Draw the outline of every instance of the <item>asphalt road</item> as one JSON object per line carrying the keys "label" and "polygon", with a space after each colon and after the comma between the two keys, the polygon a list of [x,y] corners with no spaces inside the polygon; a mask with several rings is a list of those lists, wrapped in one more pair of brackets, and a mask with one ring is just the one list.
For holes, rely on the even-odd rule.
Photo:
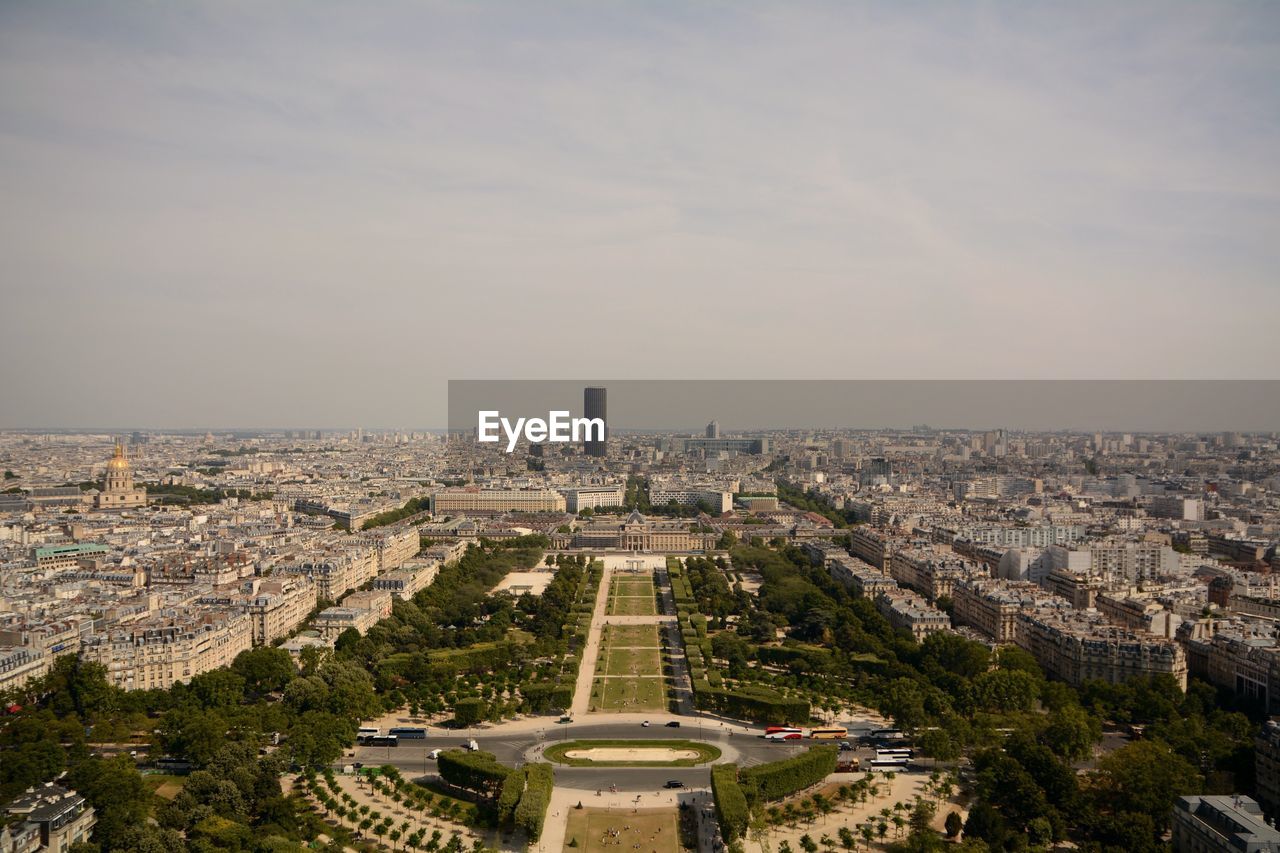
{"label": "asphalt road", "polygon": [[[680,728],[665,727],[672,715],[654,715],[650,728],[634,722],[621,723],[591,722],[560,724],[549,719],[546,726],[536,730],[457,733],[431,727],[427,739],[403,741],[396,747],[356,747],[347,762],[356,761],[373,766],[391,763],[410,778],[435,775],[435,762],[426,757],[432,749],[460,747],[473,736],[482,750],[492,752],[501,763],[514,766],[540,758],[541,749],[557,741],[606,739],[649,740],[681,739],[707,742],[721,747],[726,755],[718,761],[735,760],[744,767],[793,755],[811,746],[808,740],[783,743],[768,741],[737,726],[715,720],[703,720],[700,728],[696,719],[682,718]],[[616,785],[618,791],[648,791],[660,789],[668,780],[679,780],[692,789],[709,786],[709,767],[614,767],[596,768],[555,765],[556,785],[593,793]]]}

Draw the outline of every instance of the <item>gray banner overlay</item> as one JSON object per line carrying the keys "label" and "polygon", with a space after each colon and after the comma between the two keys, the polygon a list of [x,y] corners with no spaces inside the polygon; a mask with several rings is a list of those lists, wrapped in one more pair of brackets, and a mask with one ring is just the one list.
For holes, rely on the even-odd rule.
{"label": "gray banner overlay", "polygon": [[700,432],[713,420],[724,433],[776,430],[901,429],[924,425],[939,429],[1120,432],[1280,432],[1280,380],[961,380],[579,380],[449,380],[449,432],[473,437],[481,411],[498,412],[513,422],[518,418],[548,418],[549,412],[564,411],[577,418],[584,415],[584,389],[590,386],[607,389],[607,422],[610,433],[641,432]]}

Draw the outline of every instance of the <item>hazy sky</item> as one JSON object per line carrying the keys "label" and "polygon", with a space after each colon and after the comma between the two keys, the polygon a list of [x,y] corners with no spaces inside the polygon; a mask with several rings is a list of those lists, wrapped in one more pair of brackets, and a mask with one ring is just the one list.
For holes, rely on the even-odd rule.
{"label": "hazy sky", "polygon": [[1280,3],[757,3],[81,2],[0,2],[0,425],[443,425],[446,378],[663,377],[1187,377],[1277,378],[1280,355]]}

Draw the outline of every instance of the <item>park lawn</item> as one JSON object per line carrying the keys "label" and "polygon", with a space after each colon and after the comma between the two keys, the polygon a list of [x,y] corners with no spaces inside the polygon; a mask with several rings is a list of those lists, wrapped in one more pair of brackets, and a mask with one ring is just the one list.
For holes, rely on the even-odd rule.
{"label": "park lawn", "polygon": [[[678,814],[675,809],[657,810],[635,813],[630,809],[601,810],[601,809],[569,809],[563,853],[634,853],[636,843],[642,853],[681,853]],[[616,838],[611,835],[611,830],[620,833]]]}
{"label": "park lawn", "polygon": [[667,709],[665,683],[662,677],[637,678],[633,677],[596,678],[593,683],[591,703],[592,707],[598,710],[607,712],[612,711],[627,712],[650,711],[661,712]]}
{"label": "park lawn", "polygon": [[601,675],[616,676],[645,676],[662,675],[660,651],[656,648],[630,648],[610,646],[602,657],[602,662],[598,670]]}
{"label": "park lawn", "polygon": [[165,774],[147,774],[142,777],[145,785],[158,797],[168,800],[174,799],[181,791],[185,783],[185,777]]}
{"label": "park lawn", "polygon": [[654,597],[631,596],[633,597],[615,597],[609,600],[607,615],[657,615]]}
{"label": "park lawn", "polygon": [[660,641],[657,626],[645,625],[605,625],[603,639],[606,644],[614,647],[639,648],[660,648]]}
{"label": "park lawn", "polygon": [[654,590],[654,584],[652,580],[615,579],[613,584],[612,593],[620,595],[637,595],[652,594]]}

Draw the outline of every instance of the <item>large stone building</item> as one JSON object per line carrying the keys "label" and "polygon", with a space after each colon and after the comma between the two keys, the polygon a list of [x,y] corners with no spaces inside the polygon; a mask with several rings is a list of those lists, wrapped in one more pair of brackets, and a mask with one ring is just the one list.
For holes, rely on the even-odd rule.
{"label": "large stone building", "polygon": [[522,511],[527,512],[566,511],[565,497],[558,491],[547,489],[491,489],[463,488],[441,490],[431,496],[431,511],[437,515],[471,511],[502,512]]}
{"label": "large stone building", "polygon": [[100,509],[126,509],[146,506],[146,490],[135,488],[131,466],[126,456],[123,443],[116,441],[113,457],[108,461],[104,478],[104,486],[95,499],[95,508]]}
{"label": "large stone building", "polygon": [[641,515],[637,510],[624,519],[597,517],[582,525],[570,537],[563,535],[553,538],[553,544],[570,544],[576,548],[655,552],[685,552],[710,550],[716,540],[715,533],[694,533],[688,520],[658,520]]}
{"label": "large stone building", "polygon": [[253,626],[249,615],[241,612],[204,610],[195,612],[184,611],[131,623],[113,626],[103,633],[91,636],[84,641],[81,651],[82,658],[105,665],[110,683],[127,690],[148,689],[168,689],[175,683],[188,681],[198,674],[229,665],[240,652],[250,649],[253,644]]}

